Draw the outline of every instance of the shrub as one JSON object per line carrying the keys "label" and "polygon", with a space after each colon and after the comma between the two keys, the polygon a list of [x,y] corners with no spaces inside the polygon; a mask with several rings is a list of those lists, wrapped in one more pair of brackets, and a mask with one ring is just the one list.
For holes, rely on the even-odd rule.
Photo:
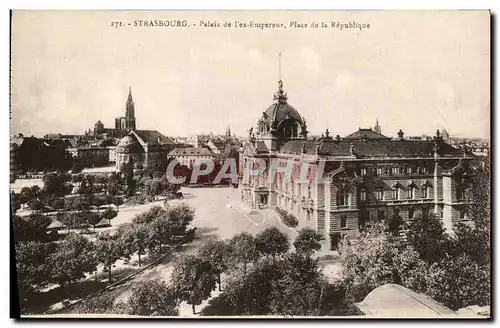
{"label": "shrub", "polygon": [[288,226],[294,228],[298,226],[298,221],[296,217],[293,214],[289,213],[282,209],[278,208],[276,208],[276,210],[280,216],[283,223]]}

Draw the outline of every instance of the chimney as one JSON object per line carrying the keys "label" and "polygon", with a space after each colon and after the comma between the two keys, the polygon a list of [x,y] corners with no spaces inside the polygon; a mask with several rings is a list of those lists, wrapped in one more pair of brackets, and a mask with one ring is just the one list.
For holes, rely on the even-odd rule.
{"label": "chimney", "polygon": [[398,136],[399,140],[404,140],[404,132],[400,129],[398,133]]}

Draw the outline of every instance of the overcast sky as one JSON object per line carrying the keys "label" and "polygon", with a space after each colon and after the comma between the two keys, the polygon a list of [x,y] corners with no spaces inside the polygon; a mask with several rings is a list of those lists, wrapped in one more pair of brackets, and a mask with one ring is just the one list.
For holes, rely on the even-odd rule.
{"label": "overcast sky", "polygon": [[[132,86],[138,129],[156,129],[168,137],[203,132],[223,133],[228,124],[237,135],[244,136],[271,103],[278,81],[278,53],[282,51],[282,77],[289,101],[307,121],[311,134],[320,134],[328,127],[332,134],[344,136],[362,127],[373,126],[378,116],[384,134],[394,137],[400,128],[408,135],[434,134],[437,128],[446,128],[451,135],[488,137],[490,120],[490,16],[487,12],[163,12],[13,12],[12,35],[12,132],[41,136],[46,133],[82,133],[100,120],[108,127],[114,127],[114,118],[124,115],[128,87]],[[223,23],[229,21],[281,22],[287,25],[286,29],[267,29],[198,27],[200,20]],[[353,29],[289,28],[290,21],[306,23],[326,21],[369,23],[371,29]],[[181,19],[197,25],[187,28],[133,27],[126,24],[141,19]],[[123,21],[126,27],[111,28],[111,21]]]}

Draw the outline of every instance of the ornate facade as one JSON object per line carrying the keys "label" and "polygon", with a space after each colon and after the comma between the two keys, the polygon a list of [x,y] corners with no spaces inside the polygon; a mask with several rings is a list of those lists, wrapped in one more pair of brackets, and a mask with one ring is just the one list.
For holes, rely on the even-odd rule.
{"label": "ornate facade", "polygon": [[[358,234],[360,224],[364,221],[386,220],[392,217],[398,217],[406,222],[433,212],[440,218],[448,231],[452,230],[454,223],[467,220],[464,209],[466,205],[464,196],[469,184],[469,179],[474,173],[473,162],[475,158],[471,153],[451,146],[445,142],[438,131],[431,141],[412,141],[404,138],[404,133],[400,130],[397,138],[393,139],[382,135],[379,130],[362,129],[344,138],[337,136],[332,138],[328,130],[320,139],[308,139],[305,119],[289,103],[280,80],[278,92],[274,95],[274,102],[262,115],[258,121],[256,129],[250,129],[249,141],[241,148],[239,166],[239,188],[242,200],[252,208],[271,209],[278,207],[295,215],[299,222],[299,227],[307,226],[314,229],[324,237],[329,248],[335,250],[341,238]],[[259,166],[258,161],[265,161],[266,167],[263,173],[244,180],[243,173],[247,169],[254,169]],[[274,180],[268,177],[274,174],[269,168],[271,162],[276,162],[278,167],[283,168],[290,164],[289,171],[276,173]],[[289,173],[290,179],[284,178]]]}

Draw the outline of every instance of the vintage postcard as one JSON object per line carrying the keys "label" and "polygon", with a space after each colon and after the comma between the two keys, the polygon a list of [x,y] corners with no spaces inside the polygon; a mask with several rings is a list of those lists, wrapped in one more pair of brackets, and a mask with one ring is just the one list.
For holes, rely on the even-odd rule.
{"label": "vintage postcard", "polygon": [[11,11],[11,127],[10,136],[11,248],[15,258],[12,293],[17,297],[20,317],[221,318],[491,318],[490,167],[491,12],[487,11]]}

